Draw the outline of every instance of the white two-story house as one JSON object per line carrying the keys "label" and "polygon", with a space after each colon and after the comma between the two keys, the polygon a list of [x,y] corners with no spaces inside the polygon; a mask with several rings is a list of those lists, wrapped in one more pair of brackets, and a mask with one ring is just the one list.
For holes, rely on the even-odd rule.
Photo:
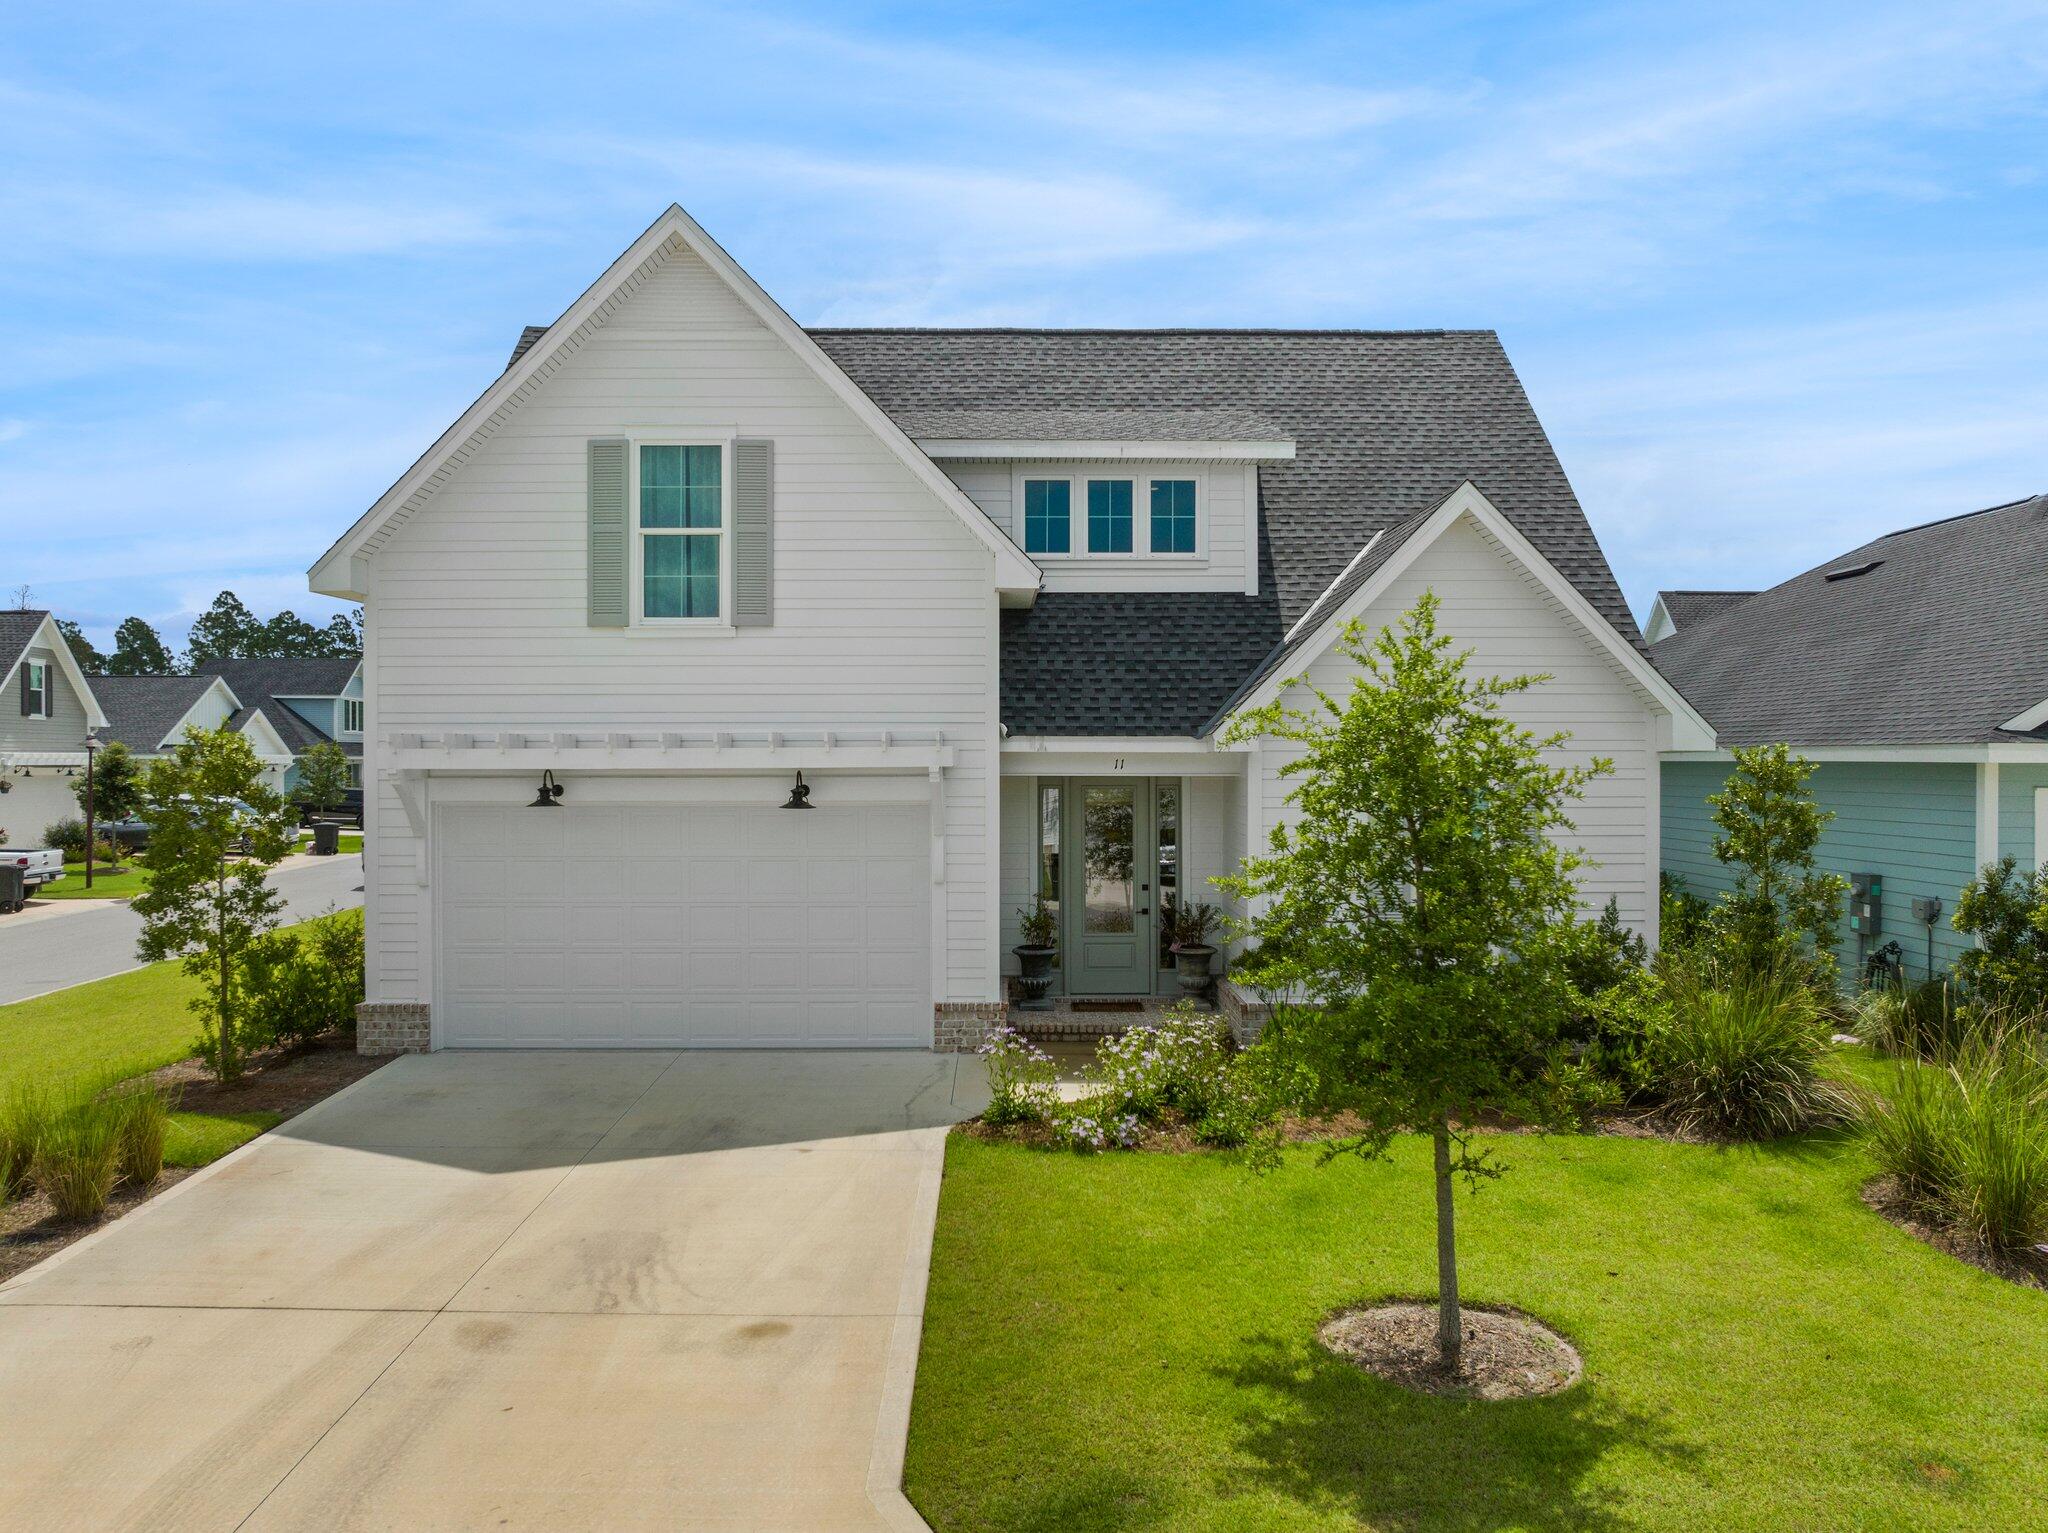
{"label": "white two-story house", "polygon": [[1299,675],[1340,690],[1348,680],[1331,644],[1349,619],[1387,623],[1432,588],[1446,626],[1482,669],[1554,678],[1517,701],[1532,727],[1572,731],[1571,754],[1615,760],[1579,810],[1586,900],[1655,935],[1658,750],[1711,742],[1704,723],[1652,669],[1604,558],[1497,339],[1490,332],[804,330],[679,208],[670,208],[554,324],[525,331],[507,369],[311,570],[315,591],[363,603],[369,996],[360,1033],[365,1049],[492,1046],[964,1046],[1001,1013],[1018,911],[1041,895],[1059,911],[1062,987],[1071,996],[1130,997],[1168,989],[1161,917],[1175,899],[1221,899],[1210,885],[1286,813],[1275,748],[1218,744],[1228,717]]}

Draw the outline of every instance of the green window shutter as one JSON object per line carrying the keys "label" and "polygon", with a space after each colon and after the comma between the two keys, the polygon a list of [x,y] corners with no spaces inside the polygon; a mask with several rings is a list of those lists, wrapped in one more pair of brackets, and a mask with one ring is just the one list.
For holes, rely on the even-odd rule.
{"label": "green window shutter", "polygon": [[773,443],[768,440],[742,440],[734,443],[734,565],[733,622],[735,626],[769,626],[772,622],[773,598]]}
{"label": "green window shutter", "polygon": [[623,439],[592,439],[587,444],[588,478],[587,623],[594,627],[625,627],[628,622],[628,442]]}

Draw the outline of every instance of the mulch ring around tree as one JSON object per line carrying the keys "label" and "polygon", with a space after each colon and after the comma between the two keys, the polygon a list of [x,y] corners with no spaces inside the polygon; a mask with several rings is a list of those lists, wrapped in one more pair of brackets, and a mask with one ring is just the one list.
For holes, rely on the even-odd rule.
{"label": "mulch ring around tree", "polygon": [[1462,1306],[1461,1367],[1454,1376],[1440,1367],[1437,1340],[1438,1309],[1435,1301],[1393,1301],[1339,1311],[1322,1324],[1317,1337],[1325,1348],[1368,1373],[1419,1393],[1494,1401],[1534,1398],[1556,1393],[1576,1383],[1583,1374],[1583,1361],[1569,1341],[1532,1317],[1506,1306]]}
{"label": "mulch ring around tree", "polygon": [[1886,1175],[1867,1182],[1861,1190],[1862,1200],[1872,1211],[1906,1233],[1948,1255],[2001,1278],[2025,1286],[2048,1289],[2048,1251],[2036,1246],[2008,1253],[1991,1250],[1969,1236],[1930,1220],[1902,1190],[1896,1179]]}

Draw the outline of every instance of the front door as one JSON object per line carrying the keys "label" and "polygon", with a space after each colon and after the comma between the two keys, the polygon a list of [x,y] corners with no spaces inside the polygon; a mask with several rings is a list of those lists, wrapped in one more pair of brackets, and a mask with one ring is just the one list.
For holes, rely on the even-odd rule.
{"label": "front door", "polygon": [[1065,992],[1080,996],[1150,995],[1154,987],[1157,856],[1154,845],[1151,781],[1143,778],[1075,780],[1068,835],[1066,906]]}

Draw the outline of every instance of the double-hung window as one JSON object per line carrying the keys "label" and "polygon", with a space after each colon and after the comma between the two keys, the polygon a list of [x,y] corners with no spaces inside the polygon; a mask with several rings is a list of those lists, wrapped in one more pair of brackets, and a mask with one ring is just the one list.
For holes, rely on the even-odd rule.
{"label": "double-hung window", "polygon": [[1063,479],[1027,479],[1024,483],[1025,515],[1025,547],[1027,553],[1064,554],[1070,552],[1071,483]]}
{"label": "double-hung window", "polygon": [[1090,553],[1114,553],[1127,554],[1133,551],[1132,517],[1133,485],[1129,479],[1096,479],[1088,481],[1088,549]]}
{"label": "double-hung window", "polygon": [[24,667],[25,686],[22,711],[25,716],[48,718],[54,714],[50,667],[47,662],[26,661]]}
{"label": "double-hung window", "polygon": [[638,519],[641,618],[649,621],[716,620],[723,615],[722,588],[724,525],[723,449],[716,445],[642,445],[639,449],[639,496]]}
{"label": "double-hung window", "polygon": [[1196,552],[1196,485],[1194,480],[1154,479],[1150,485],[1150,551],[1161,554],[1191,554]]}
{"label": "double-hung window", "polygon": [[364,702],[359,699],[343,698],[341,702],[341,730],[345,733],[362,733],[364,720]]}

